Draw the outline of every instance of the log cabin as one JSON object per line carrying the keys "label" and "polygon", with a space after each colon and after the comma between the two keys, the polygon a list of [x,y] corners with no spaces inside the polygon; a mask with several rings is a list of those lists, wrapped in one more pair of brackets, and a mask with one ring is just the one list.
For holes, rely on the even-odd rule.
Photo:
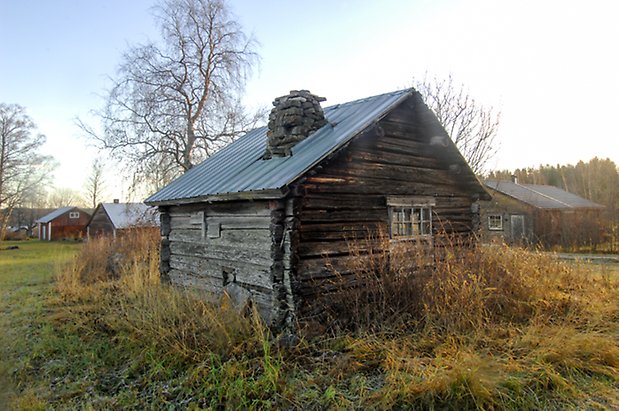
{"label": "log cabin", "polygon": [[388,234],[390,241],[431,241],[439,230],[467,236],[475,233],[479,226],[479,200],[490,197],[433,113],[415,89],[407,89],[322,108],[320,102],[324,100],[303,89],[275,99],[267,126],[254,129],[193,168],[147,199],[145,203],[159,207],[161,219],[161,275],[171,283],[199,289],[216,296],[226,293],[235,301],[251,301],[268,323],[277,328],[287,327],[311,315],[312,301],[327,292],[325,286],[334,275],[334,266],[342,274],[350,257],[350,241],[380,231]]}
{"label": "log cabin", "polygon": [[568,247],[573,246],[598,244],[601,239],[601,212],[604,206],[554,186],[534,184],[521,184],[513,176],[511,181],[487,180],[485,184],[492,194],[492,200],[482,203],[482,237],[485,242],[501,241],[509,244],[540,245],[547,248],[558,246]]}

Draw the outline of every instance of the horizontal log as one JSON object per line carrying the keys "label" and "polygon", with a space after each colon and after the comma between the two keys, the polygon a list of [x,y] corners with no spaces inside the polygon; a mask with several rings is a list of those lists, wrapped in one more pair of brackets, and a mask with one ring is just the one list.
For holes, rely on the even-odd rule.
{"label": "horizontal log", "polygon": [[300,221],[310,221],[314,223],[321,222],[341,222],[343,223],[352,222],[356,224],[362,222],[373,222],[384,221],[387,216],[387,209],[386,207],[382,209],[356,209],[351,210],[347,209],[337,210],[311,209],[302,210],[299,215]]}
{"label": "horizontal log", "polygon": [[384,209],[386,203],[384,195],[363,196],[354,194],[342,195],[337,196],[316,193],[306,195],[301,201],[303,209]]}
{"label": "horizontal log", "polygon": [[411,166],[404,164],[394,164],[384,165],[379,168],[371,168],[370,165],[375,164],[370,160],[362,159],[358,158],[347,164],[342,164],[324,171],[319,176],[307,178],[309,182],[314,182],[319,178],[338,178],[338,181],[333,181],[333,184],[361,184],[368,179],[379,179],[387,181],[391,183],[382,183],[386,192],[393,184],[401,184],[412,188],[416,184],[420,183],[433,184],[439,184],[444,186],[455,187],[457,183],[447,170],[427,169]]}
{"label": "horizontal log", "polygon": [[251,264],[259,265],[270,269],[272,263],[270,253],[255,250],[247,249],[241,243],[234,247],[208,245],[203,243],[199,243],[179,241],[171,241],[170,248],[172,254],[187,256],[192,256],[204,258],[209,258],[232,261],[240,261]]}
{"label": "horizontal log", "polygon": [[[235,215],[229,216],[209,216],[207,213],[206,224],[220,224],[221,229],[268,229],[271,221],[270,215],[258,216]],[[182,214],[171,214],[171,228],[190,229],[196,229],[201,228],[201,223],[195,219],[195,215],[186,213]]]}
{"label": "horizontal log", "polygon": [[244,215],[248,216],[267,215],[270,213],[270,206],[269,201],[263,201],[257,200],[253,201],[232,201],[208,203],[199,203],[168,207],[171,214],[186,215],[196,212],[203,211],[210,215],[221,215],[225,216],[230,215]]}
{"label": "horizontal log", "polygon": [[303,258],[298,262],[297,281],[310,281],[318,279],[325,279],[333,277],[337,275],[336,273],[344,274],[354,272],[364,267],[368,267],[373,257],[366,255],[344,255],[328,258],[319,257],[309,258]]}
{"label": "horizontal log", "polygon": [[364,165],[368,171],[379,171],[391,168],[394,166],[414,167],[420,170],[441,170],[446,171],[449,167],[449,163],[436,161],[436,157],[428,158],[421,157],[418,150],[415,155],[408,154],[399,149],[394,149],[390,150],[382,148],[371,151],[369,150],[356,150],[350,154],[350,161],[354,163],[361,161],[365,161]]}
{"label": "horizontal log", "polygon": [[[198,277],[180,270],[172,269],[169,274],[172,283],[178,286],[185,287],[203,292],[202,296],[208,300],[216,303],[224,294],[224,287],[220,285],[214,284],[208,281],[204,278]],[[256,304],[259,311],[267,321],[271,318],[273,309],[273,297],[270,291],[265,292],[252,287],[246,287],[251,295],[251,300]]]}
{"label": "horizontal log", "polygon": [[238,229],[232,230],[230,229],[222,230],[219,237],[212,238],[208,236],[204,237],[201,229],[196,229],[176,228],[170,232],[169,237],[170,241],[195,242],[215,246],[238,247],[241,243],[246,249],[259,250],[266,252],[270,251],[271,245],[271,237],[269,229]]}
{"label": "horizontal log", "polygon": [[347,184],[322,184],[311,182],[309,178],[303,183],[303,190],[308,193],[334,194],[338,195],[343,194],[384,195],[402,195],[441,196],[448,196],[452,194],[468,194],[465,190],[453,184],[446,185],[415,182],[399,182],[395,183],[392,179],[379,179],[367,177],[362,181],[350,177]]}
{"label": "horizontal log", "polygon": [[317,241],[302,241],[298,247],[298,254],[300,258],[309,257],[315,257],[341,255],[345,255],[350,253],[353,251],[365,252],[369,249],[375,248],[380,245],[380,240],[368,238],[359,238],[358,240],[353,240]]}
{"label": "horizontal log", "polygon": [[[335,222],[319,223],[312,221],[301,221],[298,229],[299,233],[332,232],[341,233],[350,232],[352,238],[356,238],[357,236],[352,234],[360,231],[365,233],[372,232],[378,227],[383,225],[382,222],[353,222],[344,224]],[[384,221],[386,224],[387,220]]]}
{"label": "horizontal log", "polygon": [[222,288],[224,285],[224,276],[227,277],[225,282],[236,282],[259,290],[266,291],[271,290],[273,286],[270,270],[263,267],[258,268],[254,265],[236,261],[232,261],[183,256],[172,254],[170,261],[170,267],[174,269],[189,273],[198,278],[203,278],[212,284],[219,284]]}
{"label": "horizontal log", "polygon": [[168,273],[171,283],[179,286],[186,287],[207,292],[214,296],[221,296],[223,292],[223,287],[220,281],[219,282],[214,278],[196,276],[182,269],[172,268]]}
{"label": "horizontal log", "polygon": [[315,226],[316,231],[308,231],[300,232],[299,239],[300,242],[309,241],[320,241],[337,240],[344,241],[348,240],[351,241],[357,239],[363,239],[370,236],[372,232],[376,232],[376,228],[372,229],[360,228],[358,230],[346,229],[342,229],[338,231],[321,231]]}

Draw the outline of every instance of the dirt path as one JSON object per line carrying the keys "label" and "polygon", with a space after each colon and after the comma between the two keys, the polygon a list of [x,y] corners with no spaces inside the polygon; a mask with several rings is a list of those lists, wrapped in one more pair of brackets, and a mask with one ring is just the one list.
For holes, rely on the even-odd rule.
{"label": "dirt path", "polygon": [[567,253],[554,253],[559,259],[566,260],[579,261],[584,261],[599,264],[614,264],[619,265],[619,255],[615,254],[589,254]]}

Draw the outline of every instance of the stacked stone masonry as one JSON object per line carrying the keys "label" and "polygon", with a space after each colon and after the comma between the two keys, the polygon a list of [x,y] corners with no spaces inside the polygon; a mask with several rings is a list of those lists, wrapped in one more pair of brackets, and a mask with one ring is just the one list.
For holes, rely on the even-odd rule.
{"label": "stacked stone masonry", "polygon": [[320,102],[326,100],[325,98],[316,96],[307,90],[292,90],[289,95],[276,98],[273,102],[274,107],[270,113],[267,132],[268,142],[264,158],[267,159],[274,157],[282,157],[292,155],[291,151],[292,147],[320,128],[327,124]]}

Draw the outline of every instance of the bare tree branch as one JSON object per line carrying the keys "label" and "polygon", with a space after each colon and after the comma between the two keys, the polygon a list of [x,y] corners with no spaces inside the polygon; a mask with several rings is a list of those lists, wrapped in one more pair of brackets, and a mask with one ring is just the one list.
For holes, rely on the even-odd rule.
{"label": "bare tree branch", "polygon": [[40,155],[39,150],[45,142],[45,137],[41,134],[35,134],[36,126],[26,113],[24,108],[18,105],[11,105],[0,103],[0,210],[2,210],[2,218],[0,218],[0,240],[4,233],[13,209],[21,204],[27,199],[38,195],[44,189],[44,185],[48,180],[54,165],[51,157]]}
{"label": "bare tree branch", "polygon": [[101,201],[105,190],[104,167],[104,163],[100,158],[96,158],[93,162],[91,167],[91,171],[86,182],[85,193],[85,200],[94,210]]}
{"label": "bare tree branch", "polygon": [[486,167],[498,150],[497,134],[500,121],[500,113],[479,104],[469,95],[463,84],[455,84],[451,75],[446,79],[440,79],[436,77],[430,79],[426,76],[422,81],[414,81],[414,86],[422,95],[426,103],[434,112],[472,169],[477,174],[481,174],[486,171]]}
{"label": "bare tree branch", "polygon": [[[225,0],[162,0],[155,9],[155,18],[161,32],[161,41],[131,46],[124,55],[102,109],[95,113],[102,123],[102,134],[96,133],[93,128],[78,120],[78,125],[103,148],[109,150],[113,157],[130,164],[137,177],[160,178],[167,180],[187,170],[256,124],[265,115],[250,116],[239,102],[247,77],[258,60],[253,39],[245,35],[240,25],[231,14]],[[156,166],[163,168],[155,173]]]}

